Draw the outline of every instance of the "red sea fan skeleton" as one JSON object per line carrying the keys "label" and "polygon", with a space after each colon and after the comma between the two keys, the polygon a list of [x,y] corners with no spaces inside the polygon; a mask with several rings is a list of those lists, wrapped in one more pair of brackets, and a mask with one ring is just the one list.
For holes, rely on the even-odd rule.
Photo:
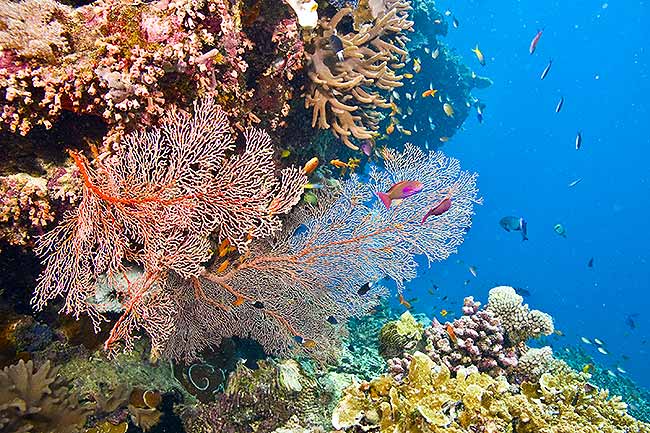
{"label": "red sea fan skeleton", "polygon": [[[120,306],[121,315],[111,332],[105,348],[112,350],[119,341],[130,349],[136,331],[141,328],[151,337],[153,353],[158,353],[173,331],[176,305],[170,296],[168,273],[184,280],[195,279],[204,271],[202,264],[211,256],[209,236],[214,235],[219,242],[227,239],[243,253],[251,239],[269,236],[281,227],[279,215],[288,212],[300,198],[306,178],[299,168],[286,168],[279,179],[274,174],[273,149],[269,136],[263,131],[250,129],[245,132],[245,147],[242,152],[233,154],[236,149],[225,114],[211,97],[195,102],[193,116],[176,110],[167,114],[157,128],[128,135],[114,153],[91,164],[79,153],[70,151],[84,183],[82,199],[78,207],[67,214],[58,226],[40,238],[36,251],[43,259],[45,267],[40,277],[32,303],[38,311],[50,301],[63,295],[66,301],[61,311],[78,317],[88,313],[97,330],[107,308],[96,301],[98,280],[105,281]],[[128,264],[137,264],[145,271],[130,282],[127,276]]]}

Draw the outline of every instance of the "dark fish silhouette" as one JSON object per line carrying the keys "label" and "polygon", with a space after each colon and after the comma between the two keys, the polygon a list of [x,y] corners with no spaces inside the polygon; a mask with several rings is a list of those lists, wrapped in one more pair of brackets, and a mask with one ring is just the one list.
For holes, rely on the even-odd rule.
{"label": "dark fish silhouette", "polygon": [[521,296],[523,297],[527,297],[531,296],[531,294],[527,289],[521,288],[515,288],[515,292]]}
{"label": "dark fish silhouette", "polygon": [[635,329],[636,328],[636,324],[634,318],[638,317],[639,315],[638,313],[634,313],[627,316],[625,322],[627,326],[631,329]]}
{"label": "dark fish silhouette", "polygon": [[371,287],[370,281],[361,286],[358,291],[357,290],[358,295],[364,295],[368,293]]}
{"label": "dark fish silhouette", "polygon": [[594,260],[593,256],[588,262],[587,266],[590,268],[593,268]]}
{"label": "dark fish silhouette", "polygon": [[334,316],[330,315],[327,319],[328,322],[333,325],[338,324],[338,320]]}
{"label": "dark fish silhouette", "polygon": [[264,303],[260,301],[255,301],[253,304],[254,307],[259,309],[263,309],[264,307]]}
{"label": "dark fish silhouette", "polygon": [[564,100],[564,99],[562,96],[556,106],[555,112],[558,113],[560,112],[563,106]]}
{"label": "dark fish silhouette", "polygon": [[334,34],[330,36],[330,45],[333,51],[335,52],[337,57],[340,62],[344,61],[344,53],[343,51],[344,49],[342,40],[336,35]]}

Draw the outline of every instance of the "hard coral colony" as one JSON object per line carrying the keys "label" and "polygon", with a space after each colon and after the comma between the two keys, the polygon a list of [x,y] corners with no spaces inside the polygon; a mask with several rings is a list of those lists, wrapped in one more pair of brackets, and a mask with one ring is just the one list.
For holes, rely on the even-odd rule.
{"label": "hard coral colony", "polygon": [[[135,425],[144,432],[162,423],[164,431],[315,433],[335,428],[340,432],[471,432],[594,431],[648,431],[648,426],[628,415],[623,402],[591,384],[589,374],[574,372],[547,347],[535,348],[527,342],[555,331],[551,316],[529,308],[511,286],[493,287],[484,308],[470,296],[464,300],[462,317],[443,323],[406,312],[397,321],[387,302],[392,284],[406,307],[405,284],[417,277],[418,260],[441,261],[455,253],[471,226],[475,205],[481,204],[476,173],[461,170],[459,161],[427,147],[388,139],[391,133],[417,134],[420,123],[409,119],[414,107],[440,103],[437,117],[428,116],[425,129],[444,142],[460,127],[470,106],[484,107],[469,92],[490,82],[476,75],[435,38],[446,33],[445,17],[431,1],[383,0],[159,0],[149,1],[97,0],[77,7],[52,0],[0,0],[0,144],[12,150],[0,158],[0,253],[7,262],[35,254],[42,262],[41,276],[28,275],[35,318],[26,315],[21,293],[0,287],[0,313],[19,308],[0,323],[0,429],[24,432],[125,432]],[[433,61],[437,83],[422,91],[417,75]],[[428,35],[414,24],[424,16],[437,23]],[[435,56],[421,62],[423,40],[435,47]]]}

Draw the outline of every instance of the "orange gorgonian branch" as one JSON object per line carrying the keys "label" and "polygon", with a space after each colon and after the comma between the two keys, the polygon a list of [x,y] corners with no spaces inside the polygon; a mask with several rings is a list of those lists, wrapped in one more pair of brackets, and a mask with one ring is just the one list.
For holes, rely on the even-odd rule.
{"label": "orange gorgonian branch", "polygon": [[[243,253],[252,239],[269,236],[281,228],[279,216],[289,211],[299,200],[307,179],[298,167],[282,170],[281,178],[276,177],[270,138],[264,131],[249,129],[244,133],[245,145],[243,149],[236,149],[225,114],[211,97],[195,102],[193,115],[174,111],[165,116],[158,127],[126,136],[114,153],[91,164],[78,152],[70,152],[83,180],[83,197],[78,207],[67,214],[58,226],[40,238],[36,251],[43,259],[44,267],[32,302],[36,309],[42,309],[53,299],[63,297],[65,301],[62,311],[74,315],[89,314],[97,328],[108,310],[121,313],[105,346],[111,351],[119,342],[130,348],[136,331],[141,328],[151,337],[154,352],[159,351],[173,332],[176,304],[170,296],[168,272],[187,281],[198,278],[204,271],[203,265],[211,256],[210,237],[214,236],[218,242],[227,240]],[[138,265],[145,272],[131,281],[126,276],[130,264]],[[113,302],[101,302],[107,295]]]}

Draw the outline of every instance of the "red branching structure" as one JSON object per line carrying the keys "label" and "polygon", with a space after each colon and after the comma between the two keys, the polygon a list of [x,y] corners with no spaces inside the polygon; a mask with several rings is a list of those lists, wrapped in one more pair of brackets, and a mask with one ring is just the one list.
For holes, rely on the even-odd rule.
{"label": "red branching structure", "polygon": [[[273,151],[269,136],[262,131],[252,129],[245,132],[246,147],[237,155],[225,114],[211,97],[194,103],[194,115],[173,111],[165,116],[158,128],[127,135],[114,154],[99,159],[92,166],[80,153],[70,152],[84,184],[83,197],[78,207],[67,214],[59,225],[40,239],[36,252],[44,258],[45,268],[40,278],[33,301],[35,308],[41,309],[54,298],[65,296],[65,303],[61,311],[74,315],[89,314],[97,329],[104,318],[105,307],[96,301],[99,279],[105,280],[121,308],[121,315],[111,332],[105,348],[113,350],[118,342],[131,349],[135,332],[141,327],[151,338],[153,351],[157,354],[173,332],[176,303],[170,296],[168,273],[184,280],[194,280],[204,272],[202,264],[211,257],[210,235],[220,242],[227,240],[243,253],[252,239],[269,236],[281,228],[279,215],[288,212],[300,198],[306,178],[298,167],[285,169],[278,180],[272,159]],[[143,274],[132,282],[126,277],[128,264],[136,264],[144,270]]]}
{"label": "red branching structure", "polygon": [[[404,153],[386,151],[386,170],[372,169],[370,183],[363,183],[355,176],[343,183],[341,189],[320,195],[318,207],[304,206],[292,212],[283,230],[272,240],[254,242],[249,255],[226,267],[219,265],[205,272],[193,286],[194,294],[182,279],[172,278],[167,286],[177,306],[175,333],[167,345],[165,356],[192,360],[205,347],[218,344],[224,338],[234,336],[256,339],[269,353],[286,354],[297,349],[323,359],[335,355],[343,324],[351,317],[366,314],[387,291],[378,282],[387,277],[395,281],[400,291],[404,282],[417,276],[415,255],[424,254],[430,261],[446,259],[461,242],[471,223],[473,205],[477,202],[476,175],[461,171],[457,161],[435,152],[427,154],[407,143]],[[387,210],[374,195],[403,180],[419,180],[425,185],[422,192]],[[420,223],[424,214],[446,197],[452,198],[452,205],[448,212]],[[373,285],[368,293],[358,292],[369,281]]]}

